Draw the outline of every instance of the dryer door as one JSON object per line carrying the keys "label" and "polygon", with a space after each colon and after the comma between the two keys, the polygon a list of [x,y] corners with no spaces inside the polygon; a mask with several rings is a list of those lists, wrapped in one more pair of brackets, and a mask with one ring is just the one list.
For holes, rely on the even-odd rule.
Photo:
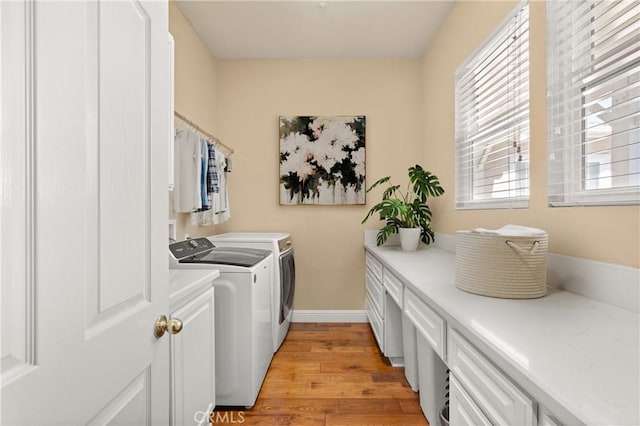
{"label": "dryer door", "polygon": [[281,296],[280,305],[279,324],[282,324],[288,316],[292,308],[295,289],[295,268],[294,251],[293,248],[281,254],[279,264],[280,262],[280,276]]}

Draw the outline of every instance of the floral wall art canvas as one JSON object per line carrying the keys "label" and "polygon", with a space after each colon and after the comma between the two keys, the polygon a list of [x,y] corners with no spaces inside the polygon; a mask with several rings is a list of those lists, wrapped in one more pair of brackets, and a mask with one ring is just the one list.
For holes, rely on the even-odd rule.
{"label": "floral wall art canvas", "polygon": [[292,205],[301,204],[322,204],[326,205],[365,204],[365,116],[281,116],[280,121],[280,204]]}

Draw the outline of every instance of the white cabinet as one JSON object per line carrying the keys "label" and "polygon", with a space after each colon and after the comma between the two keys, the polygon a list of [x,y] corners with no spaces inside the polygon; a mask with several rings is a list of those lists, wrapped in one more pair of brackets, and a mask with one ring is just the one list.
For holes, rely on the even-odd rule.
{"label": "white cabinet", "polygon": [[[533,400],[527,396],[460,334],[454,330],[450,328],[448,334],[448,365],[454,378],[476,403],[481,410],[494,424],[507,425],[516,424],[525,426],[533,426],[536,422],[535,410],[536,406]],[[452,390],[451,394],[457,397],[456,393]]]}
{"label": "white cabinet", "polygon": [[373,307],[377,310],[381,317],[383,313],[384,301],[384,289],[381,283],[381,279],[376,276],[371,270],[367,270],[366,281],[366,286],[368,294],[371,298],[371,302],[373,303]]}
{"label": "white cabinet", "polygon": [[380,312],[376,307],[374,303],[370,294],[368,294],[367,299],[367,314],[369,321],[371,327],[373,331],[375,337],[381,350],[383,350],[384,340],[384,333],[383,320],[381,316]]}
{"label": "white cabinet", "polygon": [[443,360],[446,359],[445,354],[445,335],[446,325],[445,320],[441,317],[414,293],[407,289],[405,292],[405,304],[404,302],[405,315],[411,320],[417,331],[423,335],[427,340],[434,350]]}
{"label": "white cabinet", "polygon": [[384,303],[385,355],[390,358],[393,365],[403,365],[403,357],[402,326],[403,284],[389,269],[383,266],[382,271],[382,281],[385,294]]}
{"label": "white cabinet", "polygon": [[[413,287],[405,287],[403,281],[378,259],[367,253],[367,275],[368,309],[370,321],[379,344],[385,355],[389,356],[391,336],[403,336],[398,345],[404,356],[405,374],[412,389],[420,391],[420,404],[423,412],[431,424],[436,424],[446,401],[446,382],[448,376],[450,381],[449,397],[451,425],[487,425],[491,424],[533,426],[537,423],[537,404],[496,367],[484,355],[448,324],[447,320],[425,296]],[[552,416],[546,416],[543,425],[554,426]],[[396,330],[390,327],[395,321],[401,324]]]}
{"label": "white cabinet", "polygon": [[403,304],[403,285],[400,279],[398,278],[391,272],[386,268],[383,267],[383,285],[387,292],[399,307],[402,308]]}
{"label": "white cabinet", "polygon": [[[393,365],[402,365],[403,350],[402,337],[402,283],[388,271],[384,269],[382,263],[370,254],[366,253],[366,262],[367,315],[380,349],[390,360]],[[391,283],[391,291],[384,286],[383,283]]]}
{"label": "white cabinet", "polygon": [[374,258],[367,253],[366,262],[367,266],[366,271],[367,308],[367,315],[375,337],[381,350],[384,352],[384,331],[383,318],[384,310],[384,290],[381,283],[382,271],[382,265]]}
{"label": "white cabinet", "polygon": [[171,317],[180,319],[184,325],[181,332],[171,336],[171,424],[176,425],[193,424],[195,412],[206,412],[215,406],[215,352],[214,329],[214,288],[210,288],[201,295],[172,313]]}
{"label": "white cabinet", "polygon": [[374,273],[372,274],[380,280],[382,280],[382,269],[383,267],[381,262],[372,255],[371,254],[367,252],[366,255],[366,267]]}
{"label": "white cabinet", "polygon": [[485,416],[477,405],[458,382],[453,374],[450,378],[450,393],[449,424],[452,426],[491,426],[489,419]]}
{"label": "white cabinet", "polygon": [[[436,375],[443,371],[434,360],[441,357],[454,385],[450,389],[451,424],[492,424],[554,426],[565,424],[638,424],[638,387],[629,374],[637,368],[638,313],[618,308],[587,289],[597,285],[603,276],[616,275],[626,288],[637,280],[637,271],[615,269],[614,265],[594,263],[555,257],[549,268],[554,283],[584,288],[588,298],[558,289],[546,298],[523,301],[482,297],[461,291],[455,287],[455,253],[435,247],[408,253],[391,246],[379,247],[375,245],[375,231],[366,231],[367,268],[382,278],[383,300],[391,301],[402,309],[404,371],[411,389],[419,391],[424,412],[433,424],[436,413],[426,414],[431,410],[440,410],[439,403],[422,402],[426,395],[438,396],[441,386]],[[378,325],[386,335],[388,314],[384,306]],[[603,401],[591,410],[584,410],[584,400]],[[561,319],[562,327],[550,330],[548,325],[556,322]],[[571,306],[572,317],[567,319],[565,306]],[[594,277],[577,272],[588,268]],[[568,345],[576,336],[581,336],[579,343]],[[404,297],[398,304],[398,288]],[[618,351],[606,351],[610,347],[618,347]]]}
{"label": "white cabinet", "polygon": [[420,391],[420,405],[423,412],[431,424],[437,424],[440,411],[445,403],[447,367],[443,360],[445,353],[445,321],[410,289],[404,289],[404,310],[403,339],[406,345],[405,350],[405,374],[412,389]]}
{"label": "white cabinet", "polygon": [[561,426],[562,424],[555,415],[554,415],[542,405],[538,405],[538,426]]}
{"label": "white cabinet", "polygon": [[170,319],[179,319],[182,323],[182,329],[179,333],[170,335],[170,376],[171,380],[170,425],[194,424],[194,414],[198,412],[206,413],[216,405],[215,391],[216,387],[215,376],[215,313],[213,280],[219,276],[218,271],[204,270],[171,270],[169,283],[170,293]]}
{"label": "white cabinet", "polygon": [[539,426],[561,426],[561,422],[560,424],[552,415],[546,414],[542,414],[539,421]]}

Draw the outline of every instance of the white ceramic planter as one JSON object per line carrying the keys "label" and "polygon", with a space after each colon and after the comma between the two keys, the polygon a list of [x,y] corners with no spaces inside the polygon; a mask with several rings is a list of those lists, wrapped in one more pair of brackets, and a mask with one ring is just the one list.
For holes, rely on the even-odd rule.
{"label": "white ceramic planter", "polygon": [[400,228],[399,231],[400,239],[402,250],[407,251],[415,251],[417,248],[420,241],[421,228]]}

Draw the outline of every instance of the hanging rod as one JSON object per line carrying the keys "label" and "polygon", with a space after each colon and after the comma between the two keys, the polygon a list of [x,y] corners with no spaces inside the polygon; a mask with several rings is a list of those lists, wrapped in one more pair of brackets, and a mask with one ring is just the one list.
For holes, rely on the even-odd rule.
{"label": "hanging rod", "polygon": [[227,150],[229,154],[233,154],[235,152],[232,148],[225,144],[219,139],[210,133],[201,128],[197,124],[178,112],[174,110],[174,116],[182,121],[186,124],[194,128],[196,132],[198,132],[205,136],[215,144],[223,147]]}

